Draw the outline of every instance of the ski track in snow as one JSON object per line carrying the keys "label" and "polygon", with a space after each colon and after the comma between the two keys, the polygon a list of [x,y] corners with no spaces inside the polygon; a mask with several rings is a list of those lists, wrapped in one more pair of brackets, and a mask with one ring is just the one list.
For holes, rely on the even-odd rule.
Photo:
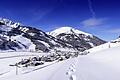
{"label": "ski track in snow", "polygon": [[7,72],[0,73],[0,77],[1,76],[10,72],[11,71],[5,71]]}
{"label": "ski track in snow", "polygon": [[77,80],[76,77],[77,79],[76,75],[75,71],[76,72],[77,59],[73,59],[75,60],[69,67],[68,71],[66,73],[67,77],[68,75],[68,80]]}

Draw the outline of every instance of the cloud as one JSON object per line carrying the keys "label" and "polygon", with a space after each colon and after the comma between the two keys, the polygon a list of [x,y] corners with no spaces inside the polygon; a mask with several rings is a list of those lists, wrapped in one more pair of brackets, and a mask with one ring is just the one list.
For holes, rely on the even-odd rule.
{"label": "cloud", "polygon": [[120,35],[120,28],[116,29],[112,29],[107,31],[107,32],[112,33],[119,33]]}
{"label": "cloud", "polygon": [[88,0],[88,6],[93,18],[95,18],[96,14],[94,10],[92,5],[92,1],[90,0]]}
{"label": "cloud", "polygon": [[83,26],[90,27],[100,26],[100,25],[104,24],[105,18],[90,18],[88,19],[81,22],[81,23]]}

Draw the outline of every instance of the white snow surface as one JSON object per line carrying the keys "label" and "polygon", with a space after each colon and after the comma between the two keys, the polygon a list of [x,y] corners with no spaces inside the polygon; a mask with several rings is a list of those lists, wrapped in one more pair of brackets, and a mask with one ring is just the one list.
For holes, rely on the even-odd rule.
{"label": "white snow surface", "polygon": [[99,52],[100,51],[114,47],[120,46],[120,42],[116,43],[109,42],[104,44],[103,44],[99,46],[96,46],[88,50],[85,51],[89,51],[91,53]]}
{"label": "white snow surface", "polygon": [[47,43],[43,41],[37,40],[40,42],[46,46],[49,47],[51,46]]}
{"label": "white snow surface", "polygon": [[[28,50],[35,51],[35,47],[36,45],[31,42],[31,40],[26,38],[21,35],[16,35],[18,36],[12,36],[11,39],[12,41],[16,41],[21,43],[27,46],[28,48]],[[21,47],[23,47],[23,50],[24,48],[21,44]]]}
{"label": "white snow surface", "polygon": [[[48,34],[52,35],[53,36],[56,37],[58,35],[62,33],[66,33],[66,34],[73,34],[73,32],[77,34],[85,34],[86,36],[92,36],[91,34],[88,33],[85,33],[85,32],[78,30],[71,27],[67,27],[67,26],[66,27],[61,27],[61,28],[59,28],[51,32],[48,32]],[[71,31],[71,30],[73,30]],[[72,32],[72,31],[74,31]]]}
{"label": "white snow surface", "polygon": [[115,40],[110,41],[112,42],[116,42],[114,41],[119,42],[120,42],[120,38],[119,38]]}
{"label": "white snow surface", "polygon": [[[120,63],[119,65],[120,59],[120,46],[119,44],[115,45],[115,44],[109,48],[102,49],[99,47],[97,47],[101,49],[102,50],[91,52],[87,55],[76,57],[78,58],[71,58],[67,60],[59,62],[46,63],[51,65],[47,66],[42,66],[42,69],[41,66],[25,68],[26,69],[19,68],[18,71],[18,75],[15,75],[15,67],[12,67],[8,66],[8,65],[16,62],[20,60],[22,57],[20,57],[4,58],[3,55],[4,55],[8,56],[12,55],[11,56],[14,54],[10,54],[8,52],[7,53],[2,53],[0,55],[0,80],[120,80],[120,75],[119,77],[120,71]],[[27,70],[32,70],[28,73],[23,73]],[[39,69],[35,70],[33,70],[37,68]],[[28,56],[23,56],[23,57],[27,57]],[[108,44],[104,44],[105,46]],[[10,55],[7,55],[7,54],[8,53]],[[104,47],[103,44],[102,46]],[[15,51],[14,53],[15,56]]]}

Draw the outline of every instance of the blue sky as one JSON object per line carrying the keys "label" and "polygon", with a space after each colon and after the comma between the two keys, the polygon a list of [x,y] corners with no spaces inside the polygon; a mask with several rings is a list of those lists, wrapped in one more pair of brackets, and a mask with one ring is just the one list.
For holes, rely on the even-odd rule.
{"label": "blue sky", "polygon": [[120,4],[119,6],[120,1],[118,0],[1,0],[0,3],[0,17],[8,18],[9,19],[22,23],[22,24],[32,26],[40,29],[44,31],[50,31],[63,26],[70,26],[78,29],[95,35],[105,40],[111,40],[117,38],[120,34]]}

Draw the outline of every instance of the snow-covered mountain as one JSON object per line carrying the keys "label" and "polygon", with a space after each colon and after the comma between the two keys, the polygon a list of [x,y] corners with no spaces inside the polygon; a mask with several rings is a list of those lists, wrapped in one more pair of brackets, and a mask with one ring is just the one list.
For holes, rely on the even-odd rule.
{"label": "snow-covered mountain", "polygon": [[[4,25],[9,26],[9,30],[11,28],[17,28],[20,24],[21,23],[11,21],[11,20],[3,18],[0,17],[0,24],[3,25]],[[4,26],[4,27],[5,27],[6,26]],[[4,28],[4,30],[5,30],[5,29]],[[8,29],[7,28],[7,30],[8,30]]]}
{"label": "snow-covered mountain", "polygon": [[49,34],[41,30],[31,27],[22,25],[19,23],[14,22],[8,19],[0,18],[0,50],[17,50],[34,51],[40,51],[47,52],[54,49],[59,48],[65,48],[77,50],[82,51],[104,43],[106,42],[90,34],[74,29],[70,27],[65,27],[59,28],[56,30],[49,33]]}
{"label": "snow-covered mountain", "polygon": [[75,29],[71,27],[62,27],[60,28],[59,28],[53,31],[48,33],[49,34],[53,36],[58,39],[60,39],[69,44],[74,48],[78,49],[79,50],[85,50],[91,48],[95,46],[101,45],[102,44],[106,42],[93,35],[88,33],[86,33],[82,31]]}
{"label": "snow-covered mountain", "polygon": [[71,27],[69,27],[65,26],[67,27],[62,27],[50,32],[49,34],[55,37],[63,33],[66,34],[74,34],[72,33],[79,34],[83,34],[87,36],[94,36],[92,34],[86,33],[79,30],[75,29]]}

